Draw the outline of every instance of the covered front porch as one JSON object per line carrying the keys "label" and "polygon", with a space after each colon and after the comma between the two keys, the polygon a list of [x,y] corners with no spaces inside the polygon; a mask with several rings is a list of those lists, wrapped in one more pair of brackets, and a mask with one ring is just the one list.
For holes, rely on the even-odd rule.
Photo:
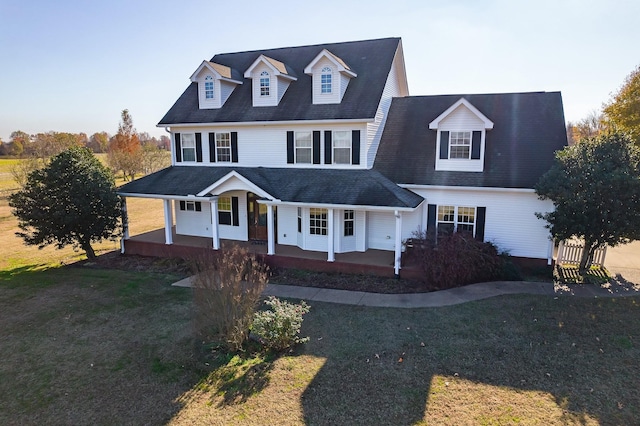
{"label": "covered front porch", "polygon": [[[230,249],[233,245],[244,247],[264,260],[270,267],[303,269],[324,272],[339,272],[361,274],[368,274],[387,277],[394,277],[395,253],[391,251],[371,249],[361,252],[335,253],[335,262],[327,262],[327,256],[326,252],[303,250],[295,246],[275,244],[275,254],[269,256],[266,242],[250,241],[240,241],[220,239],[220,250]],[[127,254],[133,254],[146,256],[192,258],[204,252],[213,250],[210,238],[180,235],[175,233],[175,227],[172,227],[172,244],[166,244],[165,240],[166,236],[165,229],[159,229],[136,235],[123,240],[123,251]],[[402,278],[417,279],[420,274],[419,269],[409,265],[402,265]]]}

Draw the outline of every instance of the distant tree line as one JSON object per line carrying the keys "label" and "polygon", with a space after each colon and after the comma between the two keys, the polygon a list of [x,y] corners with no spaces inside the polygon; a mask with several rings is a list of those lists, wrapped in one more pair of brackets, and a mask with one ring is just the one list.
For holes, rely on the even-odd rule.
{"label": "distant tree line", "polygon": [[170,138],[164,134],[158,138],[150,136],[148,132],[137,132],[133,125],[133,121],[127,109],[121,112],[121,121],[117,133],[112,136],[105,132],[97,132],[90,136],[84,133],[49,132],[30,135],[20,130],[12,132],[8,142],[0,141],[0,156],[7,156],[24,159],[11,170],[15,179],[20,185],[24,185],[28,175],[31,171],[42,168],[48,164],[51,158],[73,147],[87,147],[94,153],[107,153],[107,163],[114,173],[121,173],[126,180],[132,180],[138,174],[148,174],[168,166],[170,162]]}
{"label": "distant tree line", "polygon": [[628,75],[620,88],[611,97],[608,102],[604,103],[601,111],[593,111],[580,121],[567,123],[567,134],[570,146],[583,140],[617,132],[622,132],[627,134],[635,144],[640,146],[640,64]]}

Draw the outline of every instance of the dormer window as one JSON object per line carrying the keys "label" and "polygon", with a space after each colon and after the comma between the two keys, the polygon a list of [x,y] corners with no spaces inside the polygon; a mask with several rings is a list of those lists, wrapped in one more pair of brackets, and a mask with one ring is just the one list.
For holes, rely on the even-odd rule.
{"label": "dormer window", "polygon": [[213,77],[209,75],[210,76],[206,76],[205,81],[205,99],[213,99],[214,97],[214,86]]}
{"label": "dormer window", "polygon": [[190,78],[192,82],[197,84],[197,88],[199,109],[217,109],[222,107],[234,90],[236,86],[242,84],[242,77],[236,70],[224,65],[210,61],[203,61]]}
{"label": "dormer window", "polygon": [[436,131],[436,155],[435,170],[442,171],[453,171],[480,172],[484,171],[484,155],[487,132],[493,128],[493,122],[464,98],[460,99],[443,112],[439,116],[429,123],[429,129]]}
{"label": "dormer window", "polygon": [[321,93],[326,94],[330,94],[332,91],[332,71],[330,67],[323,67],[321,73]]}
{"label": "dormer window", "polygon": [[267,71],[263,71],[260,75],[260,96],[269,96],[270,94],[270,77],[268,72]]}
{"label": "dormer window", "polygon": [[357,77],[357,74],[350,68],[346,62],[339,57],[324,48],[304,69],[305,74],[312,76],[312,100],[313,104],[339,104],[342,100],[351,79]]}

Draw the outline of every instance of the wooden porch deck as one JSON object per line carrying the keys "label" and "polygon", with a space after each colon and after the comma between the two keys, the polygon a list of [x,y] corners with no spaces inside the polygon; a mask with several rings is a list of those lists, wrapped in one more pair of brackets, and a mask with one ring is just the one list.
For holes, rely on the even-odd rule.
{"label": "wooden porch deck", "polygon": [[[251,252],[263,258],[270,266],[275,267],[305,269],[326,272],[338,272],[376,275],[394,277],[394,253],[389,251],[370,249],[365,252],[335,253],[335,262],[327,262],[327,252],[305,251],[295,246],[275,244],[275,255],[267,255],[267,243],[226,240],[221,239],[221,249],[229,248],[234,245],[245,247]],[[172,230],[173,244],[169,245],[165,244],[164,228],[132,236],[125,241],[125,254],[136,254],[145,256],[164,257],[178,257],[187,258],[212,249],[212,242],[211,238],[176,235],[174,226]],[[401,276],[414,279],[419,272],[416,268],[402,267]]]}

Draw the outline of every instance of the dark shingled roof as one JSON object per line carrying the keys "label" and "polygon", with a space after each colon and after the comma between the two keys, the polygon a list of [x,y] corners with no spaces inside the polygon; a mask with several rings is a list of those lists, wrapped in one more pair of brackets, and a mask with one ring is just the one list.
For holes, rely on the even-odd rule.
{"label": "dark shingled roof", "polygon": [[[252,80],[242,78],[243,84],[237,86],[221,109],[199,109],[197,83],[191,83],[185,91],[158,124],[161,125],[196,123],[272,121],[307,120],[368,119],[374,118],[397,48],[400,42],[399,38],[382,39],[275,49],[215,55],[210,61],[227,66],[243,74],[261,54],[282,62],[297,76],[297,81],[292,81],[278,106],[268,107],[252,107]],[[352,78],[340,104],[312,104],[312,76],[304,74],[304,69],[324,48],[346,62],[353,71],[357,73],[357,77]]]}
{"label": "dark shingled roof", "polygon": [[121,194],[138,194],[176,196],[196,195],[229,173],[235,171],[277,199],[287,202],[404,208],[415,208],[423,201],[422,197],[408,190],[399,187],[379,173],[372,170],[354,170],[279,168],[267,168],[190,166],[172,166],[124,185],[117,192]]}
{"label": "dark shingled roof", "polygon": [[[418,96],[393,99],[373,168],[399,184],[523,188],[533,188],[539,179],[553,164],[555,151],[563,148],[567,143],[562,101],[560,92],[536,92],[530,93],[424,96]],[[494,123],[494,128],[486,132],[484,172],[435,171],[436,141],[436,130],[429,130],[429,123],[458,101],[462,96]]]}

